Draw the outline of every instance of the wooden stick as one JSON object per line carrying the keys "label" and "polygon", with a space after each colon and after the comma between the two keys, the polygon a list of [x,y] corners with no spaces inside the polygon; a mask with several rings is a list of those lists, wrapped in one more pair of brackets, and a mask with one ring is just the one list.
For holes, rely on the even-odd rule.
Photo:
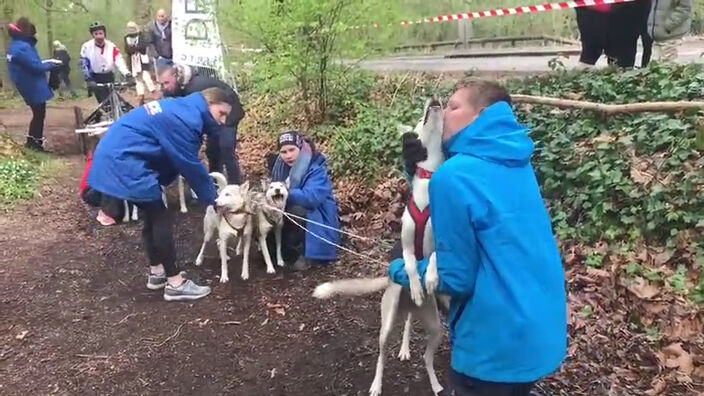
{"label": "wooden stick", "polygon": [[614,114],[623,113],[627,114],[645,112],[677,112],[687,110],[695,110],[704,109],[704,101],[688,101],[666,102],[649,102],[626,104],[606,104],[584,101],[537,96],[516,94],[511,96],[513,103],[522,103],[539,104],[569,109],[578,109],[599,112],[607,114]]}

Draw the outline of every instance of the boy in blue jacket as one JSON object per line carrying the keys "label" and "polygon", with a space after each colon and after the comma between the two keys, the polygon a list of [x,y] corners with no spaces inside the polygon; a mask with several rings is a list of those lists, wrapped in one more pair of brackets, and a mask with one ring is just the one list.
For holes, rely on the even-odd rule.
{"label": "boy in blue jacket", "polygon": [[193,282],[182,277],[175,264],[175,247],[172,234],[172,218],[162,199],[161,185],[169,185],[180,173],[196,193],[199,200],[206,205],[214,205],[216,190],[208,172],[198,156],[204,131],[208,134],[224,122],[231,110],[224,92],[216,87],[194,93],[183,98],[154,101],[132,111],[113,124],[99,143],[93,157],[93,162],[88,178],[88,187],[105,195],[132,202],[144,211],[144,226],[142,235],[150,267],[146,288],[153,290],[164,289],[164,299],[168,301],[197,300],[211,293],[209,287],[197,285]]}
{"label": "boy in blue jacket", "polygon": [[[452,350],[451,367],[451,386],[457,396],[476,396],[529,395],[535,382],[559,368],[566,354],[566,333],[567,321],[564,271],[549,217],[530,160],[535,147],[526,128],[518,123],[510,105],[510,97],[504,89],[492,82],[474,81],[457,90],[451,98],[444,114],[443,146],[448,159],[432,177],[429,188],[431,217],[440,282],[437,292],[451,296],[449,320]],[[390,265],[389,274],[393,281],[407,288],[410,284],[401,258]],[[427,258],[418,264],[423,283],[427,266]]]}

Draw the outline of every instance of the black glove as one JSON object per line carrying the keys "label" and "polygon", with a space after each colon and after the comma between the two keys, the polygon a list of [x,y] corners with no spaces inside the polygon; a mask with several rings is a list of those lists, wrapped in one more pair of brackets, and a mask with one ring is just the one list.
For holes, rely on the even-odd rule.
{"label": "black glove", "polygon": [[412,132],[407,132],[402,135],[402,154],[406,172],[411,176],[415,174],[416,167],[418,163],[427,159],[427,149],[422,144],[416,133]]}

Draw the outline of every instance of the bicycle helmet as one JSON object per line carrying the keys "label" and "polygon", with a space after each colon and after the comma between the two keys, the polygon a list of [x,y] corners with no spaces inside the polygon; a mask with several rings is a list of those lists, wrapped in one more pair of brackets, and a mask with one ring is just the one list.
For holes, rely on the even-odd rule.
{"label": "bicycle helmet", "polygon": [[105,25],[98,21],[94,21],[96,22],[91,23],[89,27],[89,31],[91,34],[99,30],[103,30],[103,32],[106,32],[106,28]]}

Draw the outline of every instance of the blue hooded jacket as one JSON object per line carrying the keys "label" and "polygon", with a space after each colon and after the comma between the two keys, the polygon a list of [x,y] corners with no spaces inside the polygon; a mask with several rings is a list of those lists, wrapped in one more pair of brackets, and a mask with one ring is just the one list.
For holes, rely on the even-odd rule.
{"label": "blue hooded jacket", "polygon": [[[336,229],[340,228],[337,202],[334,196],[332,182],[329,177],[325,157],[322,153],[315,153],[310,160],[308,168],[297,187],[291,187],[287,201],[287,206],[301,206],[307,209],[307,219],[317,222]],[[315,234],[335,244],[340,245],[340,236],[339,232],[308,222],[306,226],[307,231],[305,239],[305,257],[312,260],[329,261],[337,260],[337,248],[312,234]],[[284,181],[290,172],[285,172],[282,174],[272,175],[274,181]]]}
{"label": "blue hooded jacket", "polygon": [[[558,369],[566,354],[567,338],[567,324],[565,280],[561,259],[550,221],[530,160],[534,147],[525,127],[518,123],[509,104],[501,101],[485,109],[476,120],[444,144],[449,158],[432,177],[429,188],[431,220],[434,234],[439,280],[438,292],[451,296],[449,320],[452,350],[452,369],[462,374],[485,381],[508,383],[523,383],[534,382]],[[407,288],[409,284],[402,259],[393,261],[389,271],[391,279]],[[424,282],[427,265],[427,258],[419,263],[419,272]]]}
{"label": "blue hooded jacket", "polygon": [[10,33],[12,40],[7,53],[9,73],[11,79],[20,94],[28,105],[37,105],[45,103],[53,97],[53,93],[48,85],[47,73],[56,66],[48,62],[42,62],[36,49],[37,38],[24,36],[11,30]]}
{"label": "blue hooded jacket", "polygon": [[213,205],[216,197],[216,189],[208,172],[198,156],[204,130],[210,132],[216,125],[202,94],[198,92],[182,98],[153,101],[131,111],[111,126],[97,146],[88,178],[88,185],[99,192],[121,199],[136,202],[160,201],[162,192],[161,186],[171,184],[179,174],[183,176],[197,195],[200,202],[207,205]]}

